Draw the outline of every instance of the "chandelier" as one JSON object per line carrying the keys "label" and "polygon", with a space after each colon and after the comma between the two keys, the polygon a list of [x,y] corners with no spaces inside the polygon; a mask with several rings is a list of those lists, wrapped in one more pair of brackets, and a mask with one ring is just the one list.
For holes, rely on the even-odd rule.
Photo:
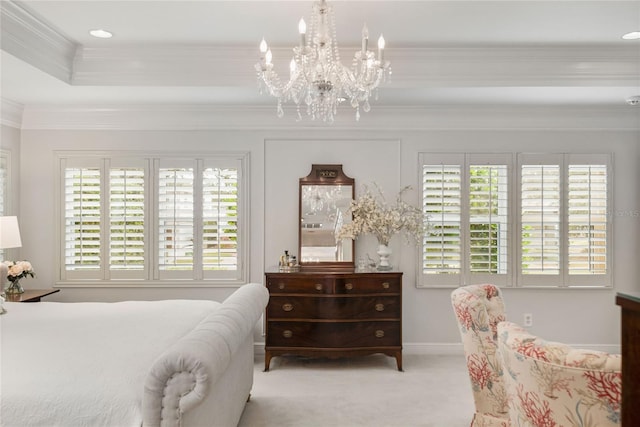
{"label": "chandelier", "polygon": [[360,105],[365,113],[371,110],[369,99],[374,91],[377,100],[377,88],[391,74],[390,63],[384,60],[385,41],[382,34],[379,39],[377,57],[368,47],[368,30],[365,24],[362,30],[362,40],[361,49],[355,53],[350,69],[340,62],[339,51],[335,35],[335,21],[332,7],[324,0],[314,2],[308,36],[306,23],[303,18],[299,22],[300,44],[294,47],[289,69],[290,75],[289,80],[283,83],[273,68],[272,53],[263,37],[260,46],[260,61],[255,65],[260,93],[266,92],[277,99],[277,114],[280,118],[284,116],[283,104],[291,100],[296,106],[298,120],[302,120],[301,107],[306,109],[306,113],[313,120],[318,119],[327,122],[333,122],[340,103],[348,101],[355,110],[356,121],[360,119]]}

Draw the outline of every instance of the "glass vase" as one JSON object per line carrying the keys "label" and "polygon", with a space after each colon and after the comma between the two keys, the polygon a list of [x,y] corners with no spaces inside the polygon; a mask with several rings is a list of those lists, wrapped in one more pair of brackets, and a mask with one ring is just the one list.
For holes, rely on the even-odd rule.
{"label": "glass vase", "polygon": [[20,283],[20,279],[16,279],[18,280],[11,281],[9,286],[5,289],[5,294],[9,295],[16,294],[20,294],[24,293],[24,289]]}

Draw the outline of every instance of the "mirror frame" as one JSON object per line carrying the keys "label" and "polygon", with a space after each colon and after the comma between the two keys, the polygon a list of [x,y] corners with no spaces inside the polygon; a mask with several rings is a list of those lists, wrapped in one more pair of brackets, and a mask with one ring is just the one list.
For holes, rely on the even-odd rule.
{"label": "mirror frame", "polygon": [[355,196],[355,179],[344,174],[341,164],[312,164],[311,172],[305,177],[299,179],[299,213],[298,236],[298,245],[299,263],[301,269],[351,269],[355,268],[355,242],[351,238],[351,252],[352,256],[350,261],[322,261],[306,263],[302,260],[302,225],[303,219],[302,204],[303,186],[308,185],[312,185],[316,186],[320,185],[351,185],[352,189],[351,194],[351,201]]}

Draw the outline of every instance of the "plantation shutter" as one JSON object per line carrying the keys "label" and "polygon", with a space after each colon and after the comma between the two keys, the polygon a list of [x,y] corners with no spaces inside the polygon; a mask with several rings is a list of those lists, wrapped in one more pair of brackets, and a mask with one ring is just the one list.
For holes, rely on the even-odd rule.
{"label": "plantation shutter", "polygon": [[[520,226],[521,274],[525,276],[544,275],[553,275],[558,276],[561,272],[561,175],[561,160],[559,157],[556,164],[521,164],[520,174],[521,189],[520,196],[521,201]],[[527,279],[523,279],[526,284]]]}
{"label": "plantation shutter", "polygon": [[0,150],[0,216],[4,216],[8,214],[9,190],[8,192],[9,186],[8,187],[9,178],[9,164],[8,153]]}
{"label": "plantation shutter", "polygon": [[429,222],[431,232],[424,236],[422,248],[422,273],[427,276],[423,279],[434,284],[459,284],[462,266],[462,247],[461,224],[462,202],[462,174],[463,156],[457,155],[432,156],[422,159],[422,201],[423,213]]}
{"label": "plantation shutter", "polygon": [[191,282],[203,287],[218,282],[241,284],[245,282],[246,267],[243,261],[245,233],[242,229],[247,189],[243,177],[248,157],[245,153],[202,158],[176,155],[157,157],[148,154],[111,156],[101,153],[79,155],[64,153],[59,157],[60,173],[57,187],[59,219],[65,223],[60,229],[59,282],[90,279],[84,283],[130,285],[140,286],[155,285],[159,280],[179,286]]}
{"label": "plantation shutter", "polygon": [[203,270],[238,270],[238,168],[205,167],[203,171],[202,187],[203,205]]}
{"label": "plantation shutter", "polygon": [[[117,275],[117,271],[137,271],[142,272],[145,268],[145,168],[112,168],[110,170],[109,194],[109,217],[110,221],[109,242],[109,266],[112,276]],[[131,277],[130,273],[125,277]]]}
{"label": "plantation shutter", "polygon": [[188,167],[160,167],[158,173],[158,266],[162,276],[162,271],[192,271],[194,266],[194,166]]}
{"label": "plantation shutter", "polygon": [[507,263],[508,199],[507,165],[469,165],[469,250],[469,268],[470,273],[507,274]]}
{"label": "plantation shutter", "polygon": [[[9,153],[3,150],[0,150],[0,216],[8,215],[9,195]],[[0,249],[0,261],[7,260],[7,254],[6,249]]]}
{"label": "plantation shutter", "polygon": [[608,195],[610,191],[608,176],[610,155],[590,154],[523,154],[519,156],[520,174],[520,269],[518,281],[521,286],[610,286],[610,280]]}
{"label": "plantation shutter", "polygon": [[608,184],[606,164],[569,164],[568,169],[568,275],[606,275],[608,271],[607,237],[608,231],[608,222],[607,213],[608,209],[607,194]]}
{"label": "plantation shutter", "polygon": [[[100,167],[69,167],[64,169],[64,212],[65,246],[64,258],[66,271],[87,272],[100,273],[101,259],[100,247],[101,243],[101,171]],[[99,277],[98,273],[87,277]]]}

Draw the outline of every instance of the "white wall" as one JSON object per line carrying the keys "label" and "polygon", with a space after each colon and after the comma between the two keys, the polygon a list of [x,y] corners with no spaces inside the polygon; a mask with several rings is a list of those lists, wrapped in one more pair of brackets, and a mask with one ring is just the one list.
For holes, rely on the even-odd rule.
{"label": "white wall", "polygon": [[[284,249],[297,253],[298,178],[308,175],[312,163],[341,163],[346,174],[356,179],[357,191],[362,183],[377,182],[391,198],[403,186],[409,184],[418,189],[418,153],[424,151],[462,151],[495,152],[505,151],[612,152],[614,156],[614,252],[613,273],[616,290],[640,291],[640,267],[637,258],[640,248],[640,217],[628,215],[639,212],[640,148],[638,131],[592,130],[335,130],[330,128],[286,130],[190,131],[22,130],[20,190],[21,196],[22,256],[33,263],[38,276],[25,282],[26,287],[51,287],[54,279],[54,207],[53,192],[54,170],[53,151],[58,150],[185,150],[201,153],[226,150],[251,152],[251,218],[250,281],[263,282],[263,270],[273,266]],[[505,289],[508,318],[520,324],[524,312],[533,313],[534,323],[532,331],[550,339],[608,349],[619,346],[619,308],[614,304],[615,290],[575,290]],[[416,251],[397,238],[392,242],[393,258],[404,273],[404,290],[403,339],[406,351],[446,352],[459,350],[459,337],[449,300],[451,289],[416,289]],[[48,299],[60,301],[110,301],[130,299],[193,298],[224,299],[234,288],[187,288],[178,289],[156,288],[66,288]],[[366,236],[356,242],[357,256],[368,252],[374,257],[375,240]]]}

